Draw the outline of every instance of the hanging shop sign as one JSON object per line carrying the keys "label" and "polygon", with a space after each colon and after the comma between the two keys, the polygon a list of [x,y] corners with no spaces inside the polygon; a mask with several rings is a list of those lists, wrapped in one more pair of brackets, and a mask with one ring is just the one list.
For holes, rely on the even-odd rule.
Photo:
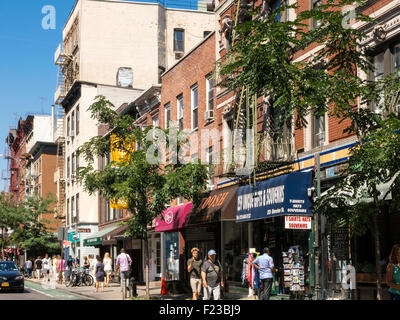
{"label": "hanging shop sign", "polygon": [[311,230],[311,217],[309,216],[285,216],[285,229],[305,230]]}
{"label": "hanging shop sign", "polygon": [[210,193],[204,195],[203,199],[198,207],[193,207],[189,213],[186,218],[186,226],[218,222],[219,221],[235,221],[236,205],[237,197],[236,193],[238,189],[238,186],[233,186],[231,187],[223,188],[211,191]]}
{"label": "hanging shop sign", "polygon": [[155,232],[163,232],[177,230],[183,228],[185,224],[185,220],[187,215],[193,206],[191,202],[186,204],[167,209],[162,213],[163,219],[155,218]]}
{"label": "hanging shop sign", "polygon": [[255,185],[248,185],[240,187],[237,192],[237,204],[236,221],[248,221],[267,218],[276,216],[291,215],[300,215],[304,216],[311,215],[311,202],[306,191],[311,188],[312,180],[312,172],[294,172],[259,182]]}

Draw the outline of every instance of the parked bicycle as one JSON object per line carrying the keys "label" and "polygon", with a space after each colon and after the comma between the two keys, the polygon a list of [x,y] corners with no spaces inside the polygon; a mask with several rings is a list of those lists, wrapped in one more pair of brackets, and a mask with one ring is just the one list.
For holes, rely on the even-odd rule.
{"label": "parked bicycle", "polygon": [[83,285],[88,286],[92,286],[94,282],[94,281],[93,277],[89,274],[89,270],[82,268],[77,268],[72,270],[71,274],[68,280],[66,280],[66,286],[69,287],[75,287]]}

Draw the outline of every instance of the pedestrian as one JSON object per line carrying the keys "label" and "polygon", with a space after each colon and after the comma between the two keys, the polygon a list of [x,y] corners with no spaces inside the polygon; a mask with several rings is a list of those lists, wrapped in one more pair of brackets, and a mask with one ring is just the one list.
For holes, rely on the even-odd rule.
{"label": "pedestrian", "polygon": [[42,261],[43,269],[43,273],[46,280],[47,278],[47,281],[50,281],[49,275],[50,277],[51,262],[49,257],[47,253],[46,252],[45,256]]}
{"label": "pedestrian", "polygon": [[36,274],[36,275],[39,280],[41,279],[42,271],[42,261],[40,256],[37,256],[39,257],[35,260]]}
{"label": "pedestrian", "polygon": [[105,275],[106,273],[105,282],[105,286],[108,287],[111,280],[112,268],[112,261],[108,252],[106,254],[105,252],[104,260],[103,260]]}
{"label": "pedestrian", "polygon": [[58,281],[58,257],[55,255],[54,255],[52,260],[53,276],[55,281]]}
{"label": "pedestrian", "polygon": [[400,301],[400,244],[395,244],[392,248],[391,253],[389,257],[389,262],[387,267],[386,278],[386,282],[389,287],[390,300]]}
{"label": "pedestrian", "polygon": [[270,251],[267,247],[262,250],[264,254],[258,257],[254,261],[250,262],[259,270],[261,283],[259,289],[259,300],[269,300],[273,283],[273,272],[276,271],[272,257],[270,255]]}
{"label": "pedestrian", "polygon": [[65,279],[65,272],[66,268],[65,259],[63,258],[59,255],[57,261],[58,259],[58,269],[59,281],[61,285]]}
{"label": "pedestrian", "polygon": [[83,257],[84,261],[83,268],[87,270],[90,268],[90,262],[87,256],[85,256]]}
{"label": "pedestrian", "polygon": [[203,260],[199,258],[199,249],[197,248],[192,248],[191,252],[192,254],[192,258],[188,260],[188,270],[190,277],[190,283],[192,290],[193,295],[192,300],[198,300],[201,290],[202,284],[201,273],[201,269],[203,264]]}
{"label": "pedestrian", "polygon": [[211,300],[211,293],[213,296],[214,300],[220,300],[221,292],[221,287],[225,287],[222,278],[222,267],[220,263],[216,259],[216,254],[215,250],[210,250],[208,253],[208,259],[203,263],[202,270],[201,274],[202,274],[203,285],[204,289],[204,296],[203,300]]}
{"label": "pedestrian", "polygon": [[27,258],[29,259],[25,262],[25,269],[27,273],[29,278],[31,278],[32,274],[33,265],[32,264],[31,258]]}
{"label": "pedestrian", "polygon": [[75,259],[75,267],[80,267],[80,260],[78,256],[76,256]]}
{"label": "pedestrian", "polygon": [[67,262],[66,279],[70,280],[70,277],[73,269],[75,265],[74,260],[70,254],[67,261]]}
{"label": "pedestrian", "polygon": [[121,273],[120,274],[121,282],[121,292],[123,289],[123,285],[125,278],[127,281],[125,285],[128,286],[129,284],[129,273],[130,267],[132,263],[132,260],[129,255],[125,253],[125,249],[121,248],[120,253],[117,257],[116,262],[116,266],[117,272]]}
{"label": "pedestrian", "polygon": [[99,283],[101,283],[102,291],[103,293],[104,291],[104,279],[105,275],[104,268],[104,264],[103,264],[100,256],[98,254],[96,257],[97,262],[95,267],[96,283],[96,292],[98,292]]}

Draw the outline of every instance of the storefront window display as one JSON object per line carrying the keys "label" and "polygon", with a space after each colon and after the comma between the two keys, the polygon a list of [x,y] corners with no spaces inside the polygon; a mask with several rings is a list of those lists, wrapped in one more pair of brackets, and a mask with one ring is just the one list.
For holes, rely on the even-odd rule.
{"label": "storefront window display", "polygon": [[179,232],[169,232],[165,233],[164,240],[164,246],[163,244],[164,251],[164,256],[163,254],[164,261],[165,273],[166,280],[179,280],[179,249],[180,251],[179,244]]}
{"label": "storefront window display", "polygon": [[243,260],[248,250],[248,224],[245,224],[233,222],[223,222],[223,257],[224,271],[229,281],[241,282]]}

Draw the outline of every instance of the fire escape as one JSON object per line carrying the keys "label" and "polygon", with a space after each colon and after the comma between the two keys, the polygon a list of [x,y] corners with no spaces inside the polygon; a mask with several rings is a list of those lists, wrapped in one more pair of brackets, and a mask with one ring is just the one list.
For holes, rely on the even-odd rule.
{"label": "fire escape", "polygon": [[[238,150],[232,147],[231,163],[227,165],[222,158],[222,165],[217,166],[217,174],[221,177],[238,178],[254,184],[261,173],[270,172],[276,174],[287,170],[288,165],[294,162],[293,135],[290,128],[280,122],[280,111],[273,107],[273,102],[270,97],[251,93],[248,87],[243,87],[235,92],[235,100],[225,108],[223,114],[233,114],[233,125],[229,128],[237,135],[232,135],[232,144],[236,147],[242,147]],[[228,52],[235,37],[235,33],[234,26],[244,22],[247,18],[246,13],[252,4],[245,0],[238,0],[235,18],[222,20],[223,44]],[[221,63],[230,59],[229,55],[224,55],[220,60]],[[220,79],[222,84],[230,80],[228,76],[226,79]],[[239,159],[239,163],[235,160]]]}

